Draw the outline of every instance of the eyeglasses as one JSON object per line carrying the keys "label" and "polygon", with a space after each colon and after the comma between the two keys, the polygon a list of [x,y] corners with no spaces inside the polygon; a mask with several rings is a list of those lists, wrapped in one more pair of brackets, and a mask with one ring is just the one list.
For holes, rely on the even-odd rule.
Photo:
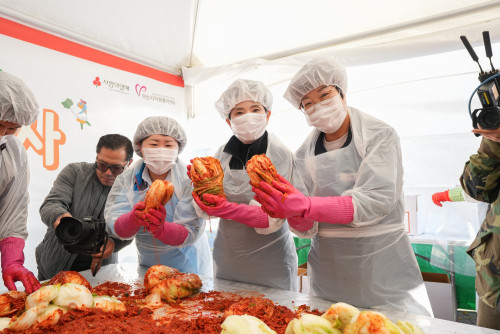
{"label": "eyeglasses", "polygon": [[116,175],[121,174],[126,166],[110,166],[96,161],[95,164],[96,169],[102,172],[107,172],[108,169],[110,169],[112,173]]}
{"label": "eyeglasses", "polygon": [[299,110],[303,112],[305,114],[310,114],[314,112],[315,110],[315,105],[333,97],[333,96],[337,95],[336,93],[340,94],[341,98],[343,98],[343,95],[341,89],[336,86],[331,86],[331,89],[327,91],[323,91],[321,95],[317,98],[319,98],[319,102],[316,102],[305,107],[301,101],[301,105],[299,106]]}

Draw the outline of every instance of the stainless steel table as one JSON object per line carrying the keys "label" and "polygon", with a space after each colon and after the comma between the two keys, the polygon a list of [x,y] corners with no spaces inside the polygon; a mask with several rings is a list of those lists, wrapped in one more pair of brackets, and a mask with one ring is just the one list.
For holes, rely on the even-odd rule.
{"label": "stainless steel table", "polygon": [[[216,290],[220,291],[241,292],[256,291],[277,303],[288,307],[292,309],[304,304],[322,311],[327,309],[333,302],[297,292],[294,292],[225,280],[215,278],[201,277],[203,281],[203,286],[202,291]],[[498,331],[483,328],[465,324],[400,312],[385,311],[380,311],[388,316],[392,321],[403,320],[407,320],[412,322],[422,328],[426,334],[440,334],[453,333],[462,334],[489,333],[498,333]],[[87,278],[91,285],[94,286],[107,281],[112,281],[131,284],[138,282],[142,283],[147,268],[133,264],[120,264],[110,265],[102,267],[95,277],[92,277],[89,270],[82,272],[82,275]]]}

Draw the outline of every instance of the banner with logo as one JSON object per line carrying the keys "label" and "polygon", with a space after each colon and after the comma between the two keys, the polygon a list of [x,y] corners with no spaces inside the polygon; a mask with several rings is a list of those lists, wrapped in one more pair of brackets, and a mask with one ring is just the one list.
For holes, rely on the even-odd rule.
{"label": "banner with logo", "polygon": [[29,190],[30,197],[28,229],[29,233],[25,249],[25,266],[36,274],[37,270],[34,253],[36,247],[41,241],[45,233],[46,227],[40,220],[39,207],[50,190],[53,182],[61,169],[69,163],[82,161],[94,162],[96,155],[96,144],[103,134],[118,133],[126,136],[132,140],[137,125],[148,116],[162,115],[174,118],[182,123],[186,119],[185,104],[185,90],[181,84],[170,84],[103,65],[4,35],[0,29],[0,69],[21,78],[31,89],[37,97],[41,110],[37,122],[29,127],[23,127],[18,135],[28,153],[31,175]]}

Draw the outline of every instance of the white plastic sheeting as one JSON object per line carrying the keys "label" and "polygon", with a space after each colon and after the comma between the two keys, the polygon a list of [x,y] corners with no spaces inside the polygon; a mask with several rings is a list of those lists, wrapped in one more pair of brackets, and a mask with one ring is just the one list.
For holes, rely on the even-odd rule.
{"label": "white plastic sheeting", "polygon": [[367,0],[342,1],[314,0],[305,2],[300,0],[257,0],[253,1],[235,0],[151,0],[144,2],[129,0],[88,1],[70,0],[49,0],[41,1],[19,0],[0,0],[0,13],[6,17],[89,45],[178,75],[182,66],[204,72],[205,68],[232,65],[255,59],[276,60],[286,57],[301,55],[295,60],[301,63],[313,52],[339,52],[353,64],[372,63],[457,49],[453,39],[463,33],[477,36],[472,37],[472,43],[480,40],[480,31],[488,29],[495,33],[492,40],[499,39],[500,15],[500,4],[499,0],[443,0],[438,2],[431,0],[410,1],[386,0],[375,2]]}

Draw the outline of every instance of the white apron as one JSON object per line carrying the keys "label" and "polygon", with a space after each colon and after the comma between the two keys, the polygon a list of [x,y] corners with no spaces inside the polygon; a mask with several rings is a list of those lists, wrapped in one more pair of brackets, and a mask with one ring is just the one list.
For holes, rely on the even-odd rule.
{"label": "white apron", "polygon": [[[176,268],[182,272],[193,273],[206,276],[213,277],[213,267],[211,254],[207,236],[205,232],[205,221],[198,217],[192,204],[192,189],[191,181],[186,174],[186,165],[178,159],[165,180],[172,182],[174,186],[174,193],[170,201],[165,204],[166,216],[166,221],[182,224],[188,231],[188,236],[182,245],[176,246],[167,245],[156,239],[142,228],[129,240],[135,236],[139,263],[149,267],[156,264],[162,264]],[[148,184],[152,184],[145,166],[143,159],[139,159],[132,167],[127,169],[117,177],[108,195],[104,213],[108,231],[112,235],[119,238],[114,229],[114,223],[121,215],[130,212],[135,204],[139,201],[144,201],[149,187],[141,190],[134,188],[137,178],[140,174]]]}
{"label": "white apron", "polygon": [[[379,148],[383,159],[372,158],[379,153],[376,149],[368,153],[371,159],[363,159],[358,152],[358,147],[371,147],[369,142],[359,143],[364,139],[359,137],[363,121],[364,114],[350,110],[353,139],[347,147],[314,156],[314,147],[318,133],[308,137],[308,149],[304,150],[304,146],[299,149],[298,154],[306,152],[297,162],[307,186],[313,196],[338,196],[353,195],[354,222],[348,225],[320,223],[318,234],[312,239],[311,248],[308,258],[308,272],[311,282],[311,294],[326,299],[338,302],[345,302],[361,308],[374,308],[403,311],[430,316],[432,312],[418,265],[403,225],[403,201],[401,189],[396,189],[399,183],[390,168],[398,169],[398,166],[389,167],[388,176],[377,173],[377,169],[384,168],[384,159],[394,156],[399,156],[399,142],[387,143],[391,147]],[[377,212],[377,200],[383,202],[387,212],[371,215],[366,213]],[[369,122],[374,122],[374,118],[368,118]]]}
{"label": "white apron", "polygon": [[[259,234],[251,227],[232,220],[220,219],[213,252],[215,273],[215,277],[293,291],[297,291],[297,258],[294,241],[287,224],[283,224],[277,231],[269,234]],[[223,146],[214,157],[220,159],[224,174],[224,190],[228,201],[240,204],[249,204],[254,195],[251,188],[246,170],[231,170],[228,165],[232,155],[222,152]],[[292,155],[275,137],[269,134],[268,141],[268,146],[266,154],[275,165],[279,173],[285,177],[289,177],[292,169]],[[289,157],[289,162],[282,158]],[[284,151],[288,151],[282,154],[277,152]]]}

